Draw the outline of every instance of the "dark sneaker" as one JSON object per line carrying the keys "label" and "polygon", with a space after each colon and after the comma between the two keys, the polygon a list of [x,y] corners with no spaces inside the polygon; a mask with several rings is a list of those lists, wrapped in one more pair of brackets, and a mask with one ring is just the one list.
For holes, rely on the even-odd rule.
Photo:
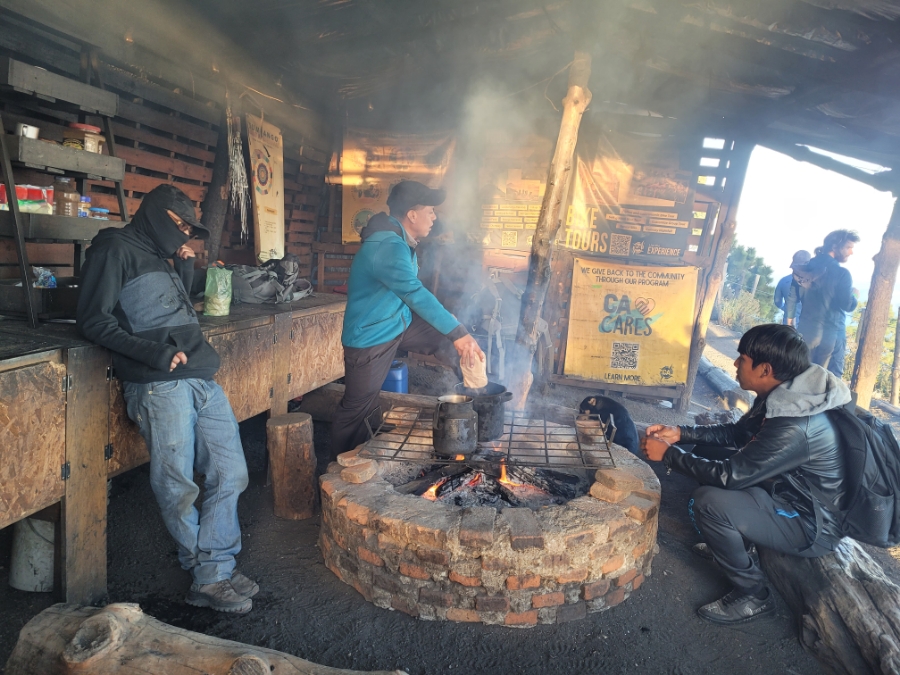
{"label": "dark sneaker", "polygon": [[212,584],[192,584],[185,600],[187,604],[198,607],[208,607],[214,610],[229,613],[244,614],[250,611],[252,607],[252,600],[236,592],[230,580],[226,579]]}
{"label": "dark sneaker", "polygon": [[760,599],[752,595],[746,595],[739,589],[735,588],[722,598],[698,609],[698,616],[710,622],[722,625],[734,625],[751,621],[775,612],[774,596],[769,590],[765,599]]}
{"label": "dark sneaker", "polygon": [[230,581],[233,588],[238,594],[247,598],[251,598],[257,594],[260,589],[258,584],[237,570],[234,570]]}

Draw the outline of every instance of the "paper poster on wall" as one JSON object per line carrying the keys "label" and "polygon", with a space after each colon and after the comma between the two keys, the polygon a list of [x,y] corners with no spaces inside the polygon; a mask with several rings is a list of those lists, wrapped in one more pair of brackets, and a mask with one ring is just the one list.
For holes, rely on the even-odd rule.
{"label": "paper poster on wall", "polygon": [[534,233],[540,214],[542,201],[545,190],[548,159],[553,150],[550,140],[537,136],[531,135],[521,137],[493,139],[491,144],[485,148],[485,157],[479,172],[479,193],[481,205],[481,228],[482,246],[491,249],[508,249],[524,251],[531,249]]}
{"label": "paper poster on wall", "polygon": [[341,182],[343,186],[342,223],[342,242],[349,243],[360,241],[359,233],[373,214],[383,211],[388,212],[386,201],[392,187],[402,180],[415,180],[434,188],[441,187],[453,154],[455,140],[449,132],[411,135],[350,128],[345,135],[341,163]]}
{"label": "paper poster on wall", "polygon": [[633,258],[678,259],[685,254],[692,226],[697,227],[693,210],[692,170],[681,167],[678,148],[660,139],[641,139],[587,128],[580,136],[575,157],[576,167],[568,205],[557,239],[560,246],[585,252]]}
{"label": "paper poster on wall", "polygon": [[265,122],[261,118],[247,114],[247,132],[251,169],[250,186],[252,195],[255,249],[257,259],[262,262],[272,259],[280,259],[284,257],[285,238],[284,229],[284,186],[283,163],[283,143],[280,129]]}
{"label": "paper poster on wall", "polygon": [[696,267],[666,267],[627,265],[592,259],[576,258],[574,262],[572,292],[564,371],[565,375],[607,383],[646,386],[673,385],[686,383],[698,272]]}

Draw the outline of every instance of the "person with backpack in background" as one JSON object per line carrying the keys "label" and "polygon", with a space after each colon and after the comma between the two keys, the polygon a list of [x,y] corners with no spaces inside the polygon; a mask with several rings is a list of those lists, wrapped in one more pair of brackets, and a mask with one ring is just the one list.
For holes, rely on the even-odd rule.
{"label": "person with backpack in background", "polygon": [[[138,426],[150,453],[150,482],[167,529],[176,542],[180,566],[191,573],[193,582],[185,599],[188,604],[234,614],[247,613],[260,586],[237,570],[235,557],[242,548],[237,508],[238,498],[248,485],[248,474],[237,422],[222,388],[212,379],[220,366],[220,357],[204,336],[187,292],[192,286],[194,253],[186,244],[193,235],[206,240],[210,232],[199,223],[189,197],[173,185],[162,184],[147,194],[128,225],[103,229],[92,240],[81,275],[77,325],[84,337],[110,350],[117,376],[122,382],[128,415]],[[204,494],[199,510],[194,504],[201,490],[194,480],[195,472],[204,476]]]}
{"label": "person with backpack in background", "polygon": [[[839,264],[846,262],[853,253],[854,245],[861,240],[855,231],[842,229],[831,232],[826,236],[822,246],[815,249],[815,257],[805,266],[794,270],[794,279],[785,306],[785,317],[788,325],[795,325],[809,346],[811,361],[828,369],[840,377],[844,369],[843,361],[846,342],[846,313],[854,310],[857,305],[856,291],[853,287],[850,272]],[[796,318],[798,305],[802,302],[803,310],[798,322]]]}
{"label": "person with backpack in background", "polygon": [[[793,270],[797,269],[801,269],[807,265],[812,257],[808,251],[800,250],[793,255],[790,267],[793,272],[779,280],[774,291],[773,302],[776,308],[783,311],[782,323],[787,325],[788,321],[785,306],[794,278]],[[798,318],[801,312],[801,304],[798,302],[795,308],[795,318]]]}
{"label": "person with backpack in background", "polygon": [[436,218],[434,207],[444,202],[444,190],[430,188],[416,181],[402,181],[393,187],[387,200],[390,214],[380,213],[373,215],[360,233],[362,244],[351,265],[348,287],[348,297],[342,332],[345,370],[345,390],[332,421],[331,450],[333,457],[350,450],[369,439],[366,421],[374,431],[382,424],[378,395],[398,349],[436,356],[443,363],[458,371],[460,359],[473,368],[476,360],[484,361],[485,355],[475,340],[458,321],[419,280],[416,248],[418,241],[428,235]]}
{"label": "person with backpack in background", "polygon": [[[750,551],[752,544],[801,557],[818,557],[832,552],[842,537],[842,519],[838,511],[850,486],[846,481],[845,457],[833,414],[852,400],[847,385],[819,365],[811,364],[807,345],[794,327],[767,323],[750,329],[741,338],[735,363],[739,386],[758,395],[750,411],[734,424],[700,426],[650,425],[641,444],[649,461],[663,461],[670,468],[697,480],[701,485],[692,495],[688,509],[709,550],[734,588],[722,598],[698,609],[700,617],[711,622],[726,625],[743,623],[775,612],[775,603],[757,559]],[[681,449],[675,443],[694,444],[731,448],[730,456],[721,460],[707,459]]]}

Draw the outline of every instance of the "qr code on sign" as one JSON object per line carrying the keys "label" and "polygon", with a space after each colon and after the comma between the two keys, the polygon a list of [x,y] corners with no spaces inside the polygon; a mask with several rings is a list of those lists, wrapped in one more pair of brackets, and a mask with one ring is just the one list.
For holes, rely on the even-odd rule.
{"label": "qr code on sign", "polygon": [[623,369],[636,370],[638,367],[638,357],[640,344],[636,343],[612,342],[611,365],[611,369]]}
{"label": "qr code on sign", "polygon": [[613,233],[611,234],[610,249],[610,255],[628,256],[630,252],[632,236]]}

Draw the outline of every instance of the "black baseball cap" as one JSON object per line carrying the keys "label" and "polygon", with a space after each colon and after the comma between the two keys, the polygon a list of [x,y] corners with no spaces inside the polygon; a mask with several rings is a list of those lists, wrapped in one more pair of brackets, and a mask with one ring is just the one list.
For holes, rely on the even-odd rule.
{"label": "black baseball cap", "polygon": [[392,215],[404,215],[416,206],[437,206],[443,203],[446,197],[444,189],[432,189],[417,181],[402,181],[393,187],[387,200],[387,204]]}
{"label": "black baseball cap", "polygon": [[157,194],[164,208],[170,210],[186,223],[193,227],[193,236],[206,241],[210,236],[210,232],[196,217],[196,212],[193,204],[188,196],[182,191],[173,185],[169,184],[161,184],[148,194]]}

